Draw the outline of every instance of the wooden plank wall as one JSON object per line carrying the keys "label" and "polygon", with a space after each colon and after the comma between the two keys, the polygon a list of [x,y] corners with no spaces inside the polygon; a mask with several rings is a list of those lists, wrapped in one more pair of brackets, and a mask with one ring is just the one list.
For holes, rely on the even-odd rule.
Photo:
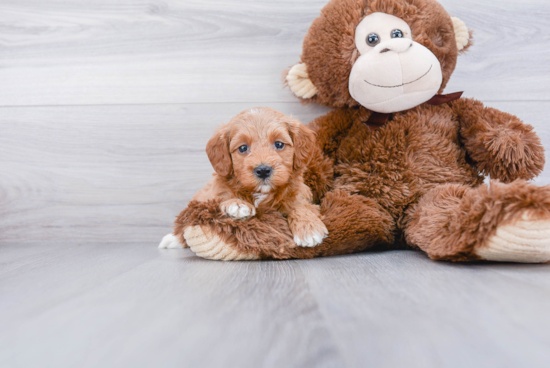
{"label": "wooden plank wall", "polygon": [[[230,0],[207,1],[189,0],[142,1],[138,0],[0,0],[0,242],[31,242],[51,240],[118,242],[135,241],[156,242],[168,231],[174,217],[209,176],[212,170],[204,153],[204,147],[214,128],[244,109],[256,106],[270,106],[306,122],[328,111],[320,106],[301,106],[281,84],[281,71],[298,61],[304,34],[327,0],[282,1]],[[546,146],[550,148],[550,132],[547,123],[550,104],[550,3],[546,0],[442,0],[443,4],[452,15],[460,17],[475,31],[476,45],[462,57],[447,91],[464,90],[466,96],[478,98],[487,104],[518,115],[536,127]],[[536,182],[550,184],[550,174],[544,173]]]}

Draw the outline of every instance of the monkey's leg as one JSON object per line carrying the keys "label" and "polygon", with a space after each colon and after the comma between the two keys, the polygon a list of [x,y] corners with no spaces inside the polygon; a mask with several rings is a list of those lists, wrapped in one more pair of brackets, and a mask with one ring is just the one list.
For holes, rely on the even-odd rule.
{"label": "monkey's leg", "polygon": [[405,231],[405,237],[408,244],[420,248],[434,260],[467,261],[482,260],[533,263],[541,263],[550,261],[550,187],[539,187],[524,181],[519,180],[508,184],[492,182],[490,186],[485,185],[475,188],[454,184],[441,185],[433,189],[421,198],[417,205],[409,211]]}
{"label": "monkey's leg", "polygon": [[277,212],[259,213],[254,217],[246,220],[235,220],[223,215],[219,210],[217,202],[191,202],[176,221],[175,235],[179,237],[200,257],[221,260],[283,259],[296,258],[305,258],[352,253],[364,250],[376,245],[393,243],[395,225],[393,219],[374,200],[340,191],[327,193],[321,204],[322,218],[329,232],[328,237],[319,245],[309,248],[296,246],[286,219]]}
{"label": "monkey's leg", "polygon": [[328,230],[328,237],[318,246],[312,249],[316,251],[315,256],[324,256],[346,254],[363,251],[378,245],[390,245],[394,243],[395,229],[395,223],[392,217],[375,200],[358,195],[353,195],[341,190],[335,190],[328,193],[321,202],[321,209],[322,219]]}
{"label": "monkey's leg", "polygon": [[290,243],[294,243],[286,219],[277,212],[267,213],[258,213],[253,217],[246,219],[236,219],[226,215],[220,208],[220,200],[203,202],[191,201],[186,209],[182,211],[175,222],[174,235],[180,243],[185,244],[198,256],[203,258],[228,261],[261,259],[267,256],[263,253],[268,249],[283,249]]}

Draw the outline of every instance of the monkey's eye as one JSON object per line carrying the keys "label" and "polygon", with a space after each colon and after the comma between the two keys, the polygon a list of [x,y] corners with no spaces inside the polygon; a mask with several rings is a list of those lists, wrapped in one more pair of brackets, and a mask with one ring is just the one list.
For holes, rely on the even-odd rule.
{"label": "monkey's eye", "polygon": [[401,30],[397,29],[396,29],[392,31],[391,37],[394,38],[403,38],[404,36],[403,32]]}
{"label": "monkey's eye", "polygon": [[249,149],[247,145],[243,145],[238,148],[238,149],[240,153],[244,153],[248,152],[248,148]]}
{"label": "monkey's eye", "polygon": [[373,47],[379,43],[380,41],[380,39],[378,35],[374,33],[370,33],[372,34],[369,34],[366,41],[369,46]]}
{"label": "monkey's eye", "polygon": [[284,149],[285,145],[283,142],[276,141],[274,145],[277,150],[281,150]]}

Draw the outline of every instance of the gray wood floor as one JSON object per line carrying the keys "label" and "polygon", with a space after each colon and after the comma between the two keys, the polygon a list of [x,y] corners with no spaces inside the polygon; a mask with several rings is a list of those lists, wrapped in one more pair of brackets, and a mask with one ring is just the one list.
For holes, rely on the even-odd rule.
{"label": "gray wood floor", "polygon": [[[177,214],[212,172],[203,149],[214,128],[247,107],[270,106],[307,122],[328,110],[317,106],[301,106],[281,84],[281,71],[298,61],[304,34],[327,0],[226,0],[210,1],[188,0],[0,0],[0,367],[318,367],[546,367],[550,366],[550,265],[477,264],[436,263],[417,252],[382,252],[304,261],[221,263],[199,259],[187,250],[158,251],[156,245]],[[475,30],[476,44],[460,61],[447,92],[464,90],[466,95],[517,115],[536,128],[546,147],[550,149],[550,3],[546,0],[444,0],[445,8]],[[535,180],[542,185],[550,184],[550,171]]]}
{"label": "gray wood floor", "polygon": [[434,263],[418,252],[398,251],[299,261],[220,263],[197,258],[188,250],[157,250],[151,243],[98,243],[78,244],[69,241],[62,243],[27,245],[4,245],[0,250],[2,269],[0,273],[0,367],[372,367],[548,367],[550,355],[550,267],[546,265],[519,265],[501,264],[481,265]]}

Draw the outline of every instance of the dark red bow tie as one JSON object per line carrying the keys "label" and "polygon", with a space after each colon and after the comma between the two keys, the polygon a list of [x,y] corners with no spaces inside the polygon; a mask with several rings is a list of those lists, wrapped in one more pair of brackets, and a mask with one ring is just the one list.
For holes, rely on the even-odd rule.
{"label": "dark red bow tie", "polygon": [[[377,130],[386,124],[387,122],[392,120],[393,114],[382,113],[372,112],[368,120],[365,122],[371,131]],[[445,104],[460,99],[464,92],[458,92],[444,95],[436,95],[426,102],[426,103],[430,105],[437,106]]]}

